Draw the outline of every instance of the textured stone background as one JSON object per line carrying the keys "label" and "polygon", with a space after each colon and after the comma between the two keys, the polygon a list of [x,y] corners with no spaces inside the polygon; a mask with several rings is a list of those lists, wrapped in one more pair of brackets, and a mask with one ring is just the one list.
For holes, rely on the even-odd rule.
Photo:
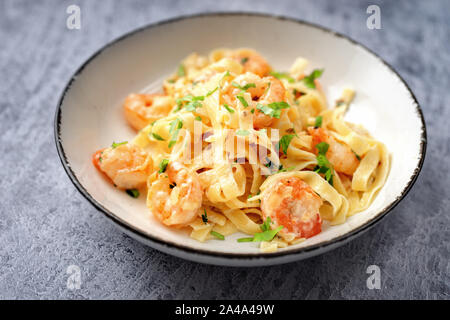
{"label": "textured stone background", "polygon": [[[196,298],[353,299],[410,298],[449,299],[450,268],[449,263],[449,214],[450,130],[448,126],[450,93],[450,1],[293,1],[95,1],[16,1],[0,0],[0,298],[138,298],[161,299]],[[329,253],[304,261],[280,266],[248,269],[217,267],[192,263],[160,253],[137,242],[121,233],[100,214],[76,191],[63,170],[55,150],[53,135],[53,116],[58,97],[70,76],[85,59],[107,42],[137,27],[179,15],[220,10],[269,12],[299,18],[326,26],[348,35],[375,51],[396,68],[412,88],[423,108],[428,128],[428,149],[426,162],[415,186],[406,198],[382,223],[358,239]],[[66,6],[77,3],[82,9],[82,30],[76,31],[65,29]],[[366,25],[366,9],[369,4],[380,4],[383,30],[367,30]],[[382,290],[368,290],[366,286],[366,268],[373,263],[381,267]],[[81,268],[81,290],[68,291],[66,269],[73,263]]]}

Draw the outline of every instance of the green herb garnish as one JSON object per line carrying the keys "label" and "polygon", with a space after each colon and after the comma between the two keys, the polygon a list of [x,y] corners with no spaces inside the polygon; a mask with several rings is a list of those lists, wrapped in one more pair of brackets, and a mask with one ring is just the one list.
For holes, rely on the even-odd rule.
{"label": "green herb garnish", "polygon": [[293,138],[295,135],[293,134],[283,135],[279,142],[279,147],[283,152],[283,153],[287,155],[287,151],[290,143]]}
{"label": "green herb garnish", "polygon": [[127,189],[126,192],[128,195],[134,198],[138,198],[140,194],[138,190],[136,189]]}
{"label": "green herb garnish", "polygon": [[201,123],[202,119],[200,116],[196,116],[195,119],[196,121],[200,121]]}
{"label": "green herb garnish", "polygon": [[171,148],[176,142],[178,137],[179,131],[182,128],[183,124],[182,120],[180,120],[178,118],[171,122],[170,126],[169,133],[172,134],[168,147]]}
{"label": "green herb garnish", "polygon": [[226,110],[230,113],[234,113],[236,111],[234,109],[230,107],[226,104],[223,105]]}
{"label": "green herb garnish", "polygon": [[287,79],[289,83],[294,83],[295,81],[295,79],[290,76],[287,72],[270,72],[270,74],[274,77],[278,79]]}
{"label": "green herb garnish", "polygon": [[231,84],[235,87],[243,91],[245,91],[249,89],[250,88],[256,88],[256,87],[255,83],[249,83],[243,86],[242,86],[237,83],[233,81]]}
{"label": "green herb garnish", "polygon": [[258,233],[255,233],[254,237],[251,237],[241,238],[236,241],[240,242],[253,242],[270,241],[274,238],[279,231],[283,229],[283,226],[280,226],[275,229],[272,230],[270,227],[271,221],[270,217],[267,217],[266,221],[264,221],[262,225],[260,225],[262,232]]}
{"label": "green herb garnish", "polygon": [[221,234],[215,231],[212,231],[209,233],[218,239],[221,240],[225,240],[225,237]]}
{"label": "green herb garnish", "polygon": [[208,222],[207,213],[205,208],[204,211],[204,212],[201,217],[202,217],[202,222],[203,220],[204,224],[207,224]]}
{"label": "green herb garnish", "polygon": [[242,66],[243,65],[250,59],[247,57],[243,57],[245,58],[242,58],[240,62],[241,62]]}
{"label": "green herb garnish", "polygon": [[219,89],[219,87],[216,87],[216,88],[210,91],[206,94],[206,97],[208,97],[213,94],[213,93]]}
{"label": "green herb garnish", "polygon": [[284,109],[290,108],[289,104],[283,101],[279,102],[275,102],[271,103],[268,105],[264,105],[260,103],[257,104],[257,109],[264,113],[265,114],[271,116],[271,117],[279,119],[281,114],[281,110]]}
{"label": "green herb garnish", "polygon": [[129,143],[126,141],[122,142],[118,142],[120,143],[113,142],[111,146],[113,149],[114,149],[119,146],[122,145]]}
{"label": "green herb garnish", "polygon": [[159,174],[160,172],[160,174],[165,172],[168,164],[169,164],[169,160],[168,159],[164,159],[160,162],[159,167],[160,168],[158,172]]}
{"label": "green herb garnish", "polygon": [[201,107],[202,107],[202,104],[200,102],[196,101],[193,101],[189,103],[185,106],[185,110],[188,111],[196,111],[196,108]]}
{"label": "green herb garnish", "polygon": [[197,107],[202,107],[202,104],[198,101],[203,101],[205,97],[203,96],[197,96],[187,95],[183,97],[176,100],[177,106],[178,106],[178,110],[181,109],[181,108],[185,102],[189,102],[185,105],[185,109],[188,111],[195,111]]}
{"label": "green herb garnish", "polygon": [[159,135],[155,133],[152,133],[153,138],[160,141],[163,141],[166,140]]}
{"label": "green herb garnish", "polygon": [[318,149],[318,154],[316,157],[317,162],[317,166],[314,169],[315,172],[324,174],[325,180],[331,184],[329,185],[333,185],[333,169],[331,164],[327,158],[326,156],[326,152],[327,152],[329,148],[329,144],[325,142],[321,142],[314,147]]}
{"label": "green herb garnish", "polygon": [[360,162],[361,158],[353,149],[352,151],[356,157]]}
{"label": "green herb garnish", "polygon": [[295,169],[295,166],[294,166],[287,168],[283,168],[283,167],[281,164],[277,173],[286,172],[291,171]]}
{"label": "green herb garnish", "polygon": [[275,237],[277,233],[283,229],[283,226],[280,226],[275,229],[266,231],[259,233],[257,233],[254,235],[253,242],[270,241]]}
{"label": "green herb garnish", "polygon": [[325,142],[320,142],[322,143],[319,143],[315,146],[318,150],[319,154],[321,154],[325,155],[329,148],[329,144]]}
{"label": "green herb garnish", "polygon": [[318,128],[322,126],[323,118],[322,116],[318,116],[317,118],[316,116],[315,123],[315,128]]}
{"label": "green herb garnish", "polygon": [[304,77],[303,80],[304,83],[307,87],[315,89],[316,87],[314,80],[320,77],[324,71],[324,69],[316,69],[312,71],[310,75]]}
{"label": "green herb garnish", "polygon": [[270,230],[270,225],[272,222],[270,216],[268,216],[266,220],[266,221],[262,222],[264,223],[260,225],[260,227],[263,232],[266,231]]}
{"label": "green herb garnish", "polygon": [[221,79],[220,82],[222,85],[223,80],[227,77],[231,75],[229,71],[227,70],[226,72]]}
{"label": "green herb garnish", "polygon": [[248,104],[244,97],[242,95],[238,95],[236,96],[244,107],[248,107]]}

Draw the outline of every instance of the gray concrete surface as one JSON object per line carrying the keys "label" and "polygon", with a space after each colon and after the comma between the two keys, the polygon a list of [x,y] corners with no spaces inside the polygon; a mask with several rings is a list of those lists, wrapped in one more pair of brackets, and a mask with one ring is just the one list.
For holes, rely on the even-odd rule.
{"label": "gray concrete surface", "polygon": [[[445,0],[415,1],[237,1],[17,1],[1,0],[0,6],[0,298],[8,299],[93,298],[160,299],[202,298],[309,299],[384,299],[402,298],[449,299],[450,268],[449,263],[449,190],[450,86],[450,2]],[[58,97],[70,76],[81,63],[102,45],[126,32],[149,23],[185,14],[220,10],[268,12],[299,18],[326,26],[350,36],[375,51],[396,68],[412,88],[423,108],[428,128],[428,153],[422,172],[415,186],[406,198],[382,223],[358,239],[332,252],[304,261],[280,266],[248,269],[218,267],[196,264],[166,255],[144,246],[118,231],[78,193],[64,172],[56,153],[53,136],[53,116]],[[82,29],[77,31],[66,29],[66,6],[77,3],[81,8]],[[366,29],[366,9],[370,3],[381,7],[382,30]],[[381,290],[369,290],[366,286],[366,268],[373,263],[381,268]],[[78,265],[81,272],[81,287],[77,291],[67,288],[68,265]]]}

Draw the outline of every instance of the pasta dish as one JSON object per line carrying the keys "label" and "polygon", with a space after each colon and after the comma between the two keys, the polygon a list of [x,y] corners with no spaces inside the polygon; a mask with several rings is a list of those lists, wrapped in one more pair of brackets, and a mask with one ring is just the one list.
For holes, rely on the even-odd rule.
{"label": "pasta dish", "polygon": [[187,228],[191,237],[199,241],[220,240],[238,231],[249,235],[236,240],[239,242],[257,242],[262,252],[271,252],[314,236],[329,226],[344,223],[348,217],[366,209],[384,184],[389,171],[389,154],[384,144],[374,139],[363,127],[344,121],[344,115],[354,97],[354,91],[345,87],[339,99],[329,108],[319,80],[324,69],[307,70],[308,60],[297,58],[288,72],[276,72],[259,53],[250,49],[218,49],[205,56],[194,53],[183,60],[174,74],[164,81],[162,93],[150,93],[130,94],[123,103],[124,118],[138,132],[132,141],[113,142],[111,146],[94,152],[92,162],[116,188],[123,190],[133,198],[145,198],[149,213],[159,222],[170,228]]}

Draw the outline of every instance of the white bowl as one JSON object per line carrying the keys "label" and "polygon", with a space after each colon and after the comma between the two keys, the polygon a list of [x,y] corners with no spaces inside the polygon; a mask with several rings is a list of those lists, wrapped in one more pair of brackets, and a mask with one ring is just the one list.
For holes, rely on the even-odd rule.
{"label": "white bowl", "polygon": [[[103,47],[84,63],[73,76],[66,87],[58,104],[55,119],[55,135],[58,152],[65,170],[79,191],[102,213],[129,235],[156,249],[179,257],[204,263],[234,266],[252,266],[278,264],[306,258],[335,248],[362,234],[389,213],[408,192],[417,178],[425,157],[426,143],[426,131],[423,116],[415,97],[401,77],[384,61],[362,45],[344,36],[324,28],[301,21],[268,15],[241,13],[222,13],[183,17],[150,25],[127,34]],[[374,137],[385,143],[392,156],[392,163],[388,180],[368,209],[349,218],[344,224],[326,228],[322,233],[299,244],[271,253],[260,253],[256,243],[236,243],[241,234],[230,236],[224,241],[213,240],[202,243],[193,240],[184,232],[167,228],[150,216],[142,198],[135,200],[106,182],[91,164],[91,155],[95,150],[109,145],[114,141],[131,140],[135,133],[125,122],[121,105],[127,94],[144,90],[158,90],[163,79],[173,72],[181,59],[194,51],[205,54],[217,47],[250,47],[260,51],[277,70],[287,70],[296,57],[301,56],[311,60],[311,68],[326,68],[321,80],[329,101],[335,101],[344,87],[351,86],[356,90],[356,97],[346,117],[350,121],[364,125]]]}

